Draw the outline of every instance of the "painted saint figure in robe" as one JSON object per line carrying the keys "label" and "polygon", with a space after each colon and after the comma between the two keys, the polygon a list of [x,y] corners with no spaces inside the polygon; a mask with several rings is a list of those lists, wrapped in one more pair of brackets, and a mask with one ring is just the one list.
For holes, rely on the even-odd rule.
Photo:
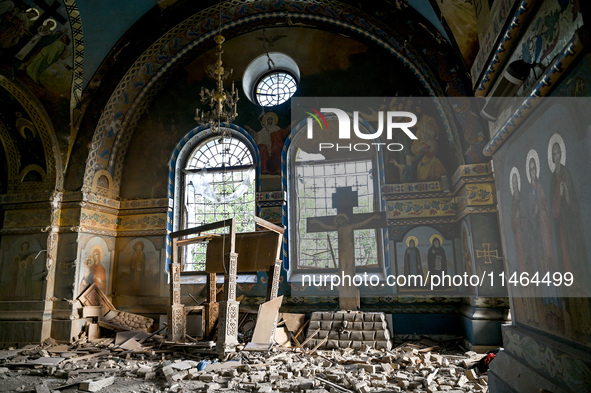
{"label": "painted saint figure in robe", "polygon": [[12,276],[17,278],[13,285],[15,287],[12,293],[17,299],[25,299],[30,298],[31,294],[34,269],[34,255],[29,251],[30,246],[29,242],[25,241],[21,244],[21,253],[14,258],[13,268],[16,272],[16,274]]}
{"label": "painted saint figure in robe", "polygon": [[84,262],[84,275],[80,287],[80,294],[89,286],[93,283],[104,292],[106,291],[106,270],[102,264],[102,252],[101,247],[97,246],[92,248],[90,255]]}
{"label": "painted saint figure in robe", "polygon": [[441,177],[447,174],[445,167],[436,155],[439,149],[439,140],[440,130],[436,120],[432,116],[425,114],[421,114],[421,107],[415,109],[418,118],[416,135],[417,139],[412,142],[411,149],[414,156],[407,156],[407,164],[401,164],[395,159],[390,160],[399,171],[399,176],[403,182],[426,181],[433,181],[441,179]]}
{"label": "painted saint figure in robe", "polygon": [[579,264],[587,259],[586,245],[577,196],[575,190],[571,173],[565,165],[566,153],[562,139],[559,134],[555,134],[550,140],[549,151],[549,164],[552,171],[551,186],[551,207],[555,228],[558,259],[562,261],[563,272],[573,272],[575,268],[580,269]]}
{"label": "painted saint figure in robe", "polygon": [[260,117],[262,128],[257,132],[250,127],[245,125],[246,129],[251,132],[259,148],[261,172],[263,174],[279,174],[281,165],[281,156],[284,142],[289,133],[289,129],[283,129],[278,126],[278,116],[272,111],[267,113],[263,113]]}
{"label": "painted saint figure in robe", "polygon": [[431,244],[432,244],[428,251],[427,260],[428,264],[428,268],[432,275],[440,275],[447,271],[447,262],[445,250],[441,246],[441,238],[437,235],[432,236]]}
{"label": "painted saint figure in robe", "polygon": [[[510,267],[519,274],[526,272],[533,274],[534,271],[530,254],[524,251],[528,249],[529,242],[528,237],[531,226],[523,205],[523,200],[521,192],[521,179],[519,170],[514,166],[510,173],[510,189],[512,196],[512,204],[511,209],[512,217],[511,224],[513,232],[517,258],[516,265]],[[516,307],[521,309],[521,313],[527,322],[532,323],[539,323],[538,310],[538,300],[541,295],[540,288],[535,287],[513,288],[515,295],[514,300]],[[511,270],[508,274],[512,274]]]}
{"label": "painted saint figure in robe", "polygon": [[[532,223],[531,227],[532,237],[532,247],[529,248],[534,251],[533,260],[537,262],[537,266],[533,267],[533,271],[539,271],[543,276],[547,272],[553,273],[559,270],[555,260],[554,253],[551,216],[546,196],[539,179],[540,168],[539,161],[539,157],[536,150],[531,149],[526,156],[527,176],[530,183],[530,200]],[[561,311],[561,303],[558,288],[552,286],[542,285],[543,304],[546,306],[546,311],[545,321],[548,326],[560,332],[564,332],[564,317]]]}
{"label": "painted saint figure in robe", "polygon": [[419,275],[423,276],[423,271],[420,253],[419,249],[416,246],[416,237],[410,236],[407,240],[407,248],[405,252],[404,259],[404,275]]}
{"label": "painted saint figure in robe", "polygon": [[132,284],[133,292],[137,292],[141,291],[142,285],[144,281],[144,277],[146,270],[146,256],[144,250],[144,243],[141,241],[137,241],[133,246],[133,253],[131,259],[131,271],[133,274],[133,280]]}
{"label": "painted saint figure in robe", "polygon": [[530,205],[532,210],[531,215],[533,219],[532,225],[534,246],[533,247],[536,253],[534,257],[540,264],[537,268],[552,272],[557,271],[557,267],[554,257],[551,220],[551,217],[545,193],[539,180],[539,174],[540,170],[539,163],[539,158],[537,152],[532,149],[527,156],[527,170],[528,180],[531,186],[530,193]]}
{"label": "painted saint figure in robe", "polygon": [[[562,272],[571,272],[578,278],[578,282],[587,282],[589,277],[587,266],[587,252],[583,226],[577,198],[571,173],[566,167],[566,147],[560,134],[554,134],[550,139],[548,147],[548,160],[549,166],[552,171],[551,186],[551,209],[554,222],[557,253],[558,260],[562,262]],[[571,329],[576,333],[591,334],[591,329],[589,318],[591,307],[589,296],[590,292],[586,285],[578,285],[575,281],[574,288],[568,288],[578,297],[569,297],[564,300],[570,317]]]}

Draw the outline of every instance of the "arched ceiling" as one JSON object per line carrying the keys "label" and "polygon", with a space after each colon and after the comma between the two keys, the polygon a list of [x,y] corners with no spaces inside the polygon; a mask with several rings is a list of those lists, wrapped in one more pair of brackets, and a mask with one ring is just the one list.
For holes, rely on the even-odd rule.
{"label": "arched ceiling", "polygon": [[[217,32],[220,1],[166,0],[136,0],[132,2],[113,0],[13,0],[1,2],[0,14],[21,16],[30,7],[38,8],[40,17],[27,24],[16,41],[0,49],[1,73],[12,79],[18,79],[41,103],[40,112],[49,112],[53,125],[53,145],[46,148],[46,152],[57,152],[63,164],[56,171],[65,171],[65,189],[91,188],[97,171],[106,171],[116,187],[107,194],[117,198],[123,162],[136,126],[152,101],[177,72],[213,47],[212,35]],[[471,94],[464,62],[442,12],[447,1],[390,0],[370,2],[349,0],[307,0],[275,1],[222,0],[222,30],[229,43],[235,38],[264,29],[302,27],[344,35],[376,51],[388,52],[391,61],[396,61],[413,75],[421,94],[430,95],[466,96]],[[49,19],[55,20],[57,25],[49,34],[41,34],[40,28]]]}
{"label": "arched ceiling", "polygon": [[[144,0],[127,1],[113,0],[103,0],[99,2],[86,0],[78,0],[77,4],[83,23],[85,47],[93,49],[85,54],[84,81],[85,88],[109,52],[131,27],[148,13],[156,10],[164,12],[178,6],[181,1],[166,1]],[[434,8],[430,1],[423,0],[407,0],[406,3],[415,10],[450,43],[451,41],[442,23],[442,19],[438,15],[442,13],[439,8],[441,3],[437,4]],[[383,1],[383,9],[398,7],[396,1]],[[373,4],[365,9],[368,13],[379,12]],[[200,7],[210,6],[216,3],[209,1],[200,1]],[[110,24],[105,24],[105,20],[109,20]]]}
{"label": "arched ceiling", "polygon": [[[222,3],[221,30],[228,39],[266,28],[281,26],[289,28],[304,27],[332,31],[381,48],[390,55],[382,61],[398,62],[414,76],[417,86],[421,86],[425,95],[436,96],[446,95],[459,96],[468,94],[465,74],[461,72],[461,61],[454,59],[452,46],[446,45],[440,33],[428,28],[424,19],[415,11],[400,1],[395,8],[379,12],[381,17],[387,16],[388,23],[347,3],[334,1],[317,2],[299,1],[268,1],[252,2],[235,0]],[[111,177],[109,183],[115,187],[108,190],[92,190],[113,197],[118,196],[123,164],[129,143],[138,121],[150,100],[173,70],[192,58],[210,49],[213,43],[212,36],[218,33],[219,21],[219,7],[215,5],[194,14],[177,24],[154,42],[128,67],[123,68],[125,74],[119,78],[113,92],[106,102],[94,134],[86,166],[83,190],[90,190],[99,171],[106,171]]]}

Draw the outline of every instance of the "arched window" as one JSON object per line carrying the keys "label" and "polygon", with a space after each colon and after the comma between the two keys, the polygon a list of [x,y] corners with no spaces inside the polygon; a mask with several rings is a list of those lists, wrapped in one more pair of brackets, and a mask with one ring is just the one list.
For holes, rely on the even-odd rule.
{"label": "arched window", "polygon": [[[332,144],[338,139],[338,128],[333,117],[325,115],[329,125],[323,132],[316,132],[310,140],[305,129],[292,132],[292,138],[287,155],[288,178],[287,185],[289,203],[288,216],[290,246],[289,251],[290,280],[301,273],[339,269],[339,237],[336,217],[334,225],[324,225],[324,230],[309,230],[310,219],[338,216],[337,206],[344,204],[351,206],[353,215],[381,212],[383,205],[379,189],[382,160],[377,150],[362,151],[333,149],[319,151],[319,143]],[[383,228],[353,230],[353,249],[355,264],[359,271],[383,271],[385,263]],[[363,133],[371,133],[365,124],[361,126]]]}
{"label": "arched window", "polygon": [[[226,129],[224,136],[207,132],[196,141],[192,150],[186,153],[180,176],[177,180],[182,184],[181,197],[175,199],[180,206],[180,213],[178,229],[187,229],[230,218],[235,218],[238,232],[254,231],[255,199],[255,151],[252,143],[243,135],[233,130]],[[203,271],[205,267],[205,259],[206,243],[197,243],[183,248],[183,271]]]}

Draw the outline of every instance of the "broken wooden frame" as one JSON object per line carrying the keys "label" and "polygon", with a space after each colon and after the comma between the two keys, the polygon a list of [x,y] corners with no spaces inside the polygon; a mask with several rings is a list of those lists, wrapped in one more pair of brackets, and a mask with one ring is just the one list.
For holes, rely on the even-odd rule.
{"label": "broken wooden frame", "polygon": [[[269,284],[267,290],[267,301],[277,297],[281,265],[281,251],[284,229],[256,216],[255,223],[266,230],[253,232],[237,233],[234,218],[170,233],[172,244],[172,260],[170,268],[171,277],[170,286],[170,301],[168,338],[175,341],[184,340],[186,333],[186,314],[191,311],[201,311],[203,316],[204,338],[208,339],[212,337],[217,322],[218,330],[217,351],[222,352],[230,351],[237,343],[239,303],[236,299],[236,281],[238,273],[247,273],[266,271],[269,277]],[[208,242],[206,254],[207,298],[203,308],[185,307],[181,301],[180,273],[182,269],[177,248],[204,241]],[[224,283],[223,300],[218,303],[216,281],[218,273],[224,273]],[[202,233],[230,226],[230,233],[221,235],[211,234],[201,235]],[[196,233],[197,237],[185,238]]]}

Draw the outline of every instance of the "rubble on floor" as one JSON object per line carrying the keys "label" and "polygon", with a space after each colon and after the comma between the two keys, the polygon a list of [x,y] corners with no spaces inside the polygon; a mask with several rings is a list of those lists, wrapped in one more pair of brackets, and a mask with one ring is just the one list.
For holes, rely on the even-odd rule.
{"label": "rubble on floor", "polygon": [[310,351],[298,348],[281,348],[276,346],[265,352],[242,352],[243,345],[228,359],[221,361],[211,352],[194,343],[183,344],[165,341],[162,336],[126,332],[114,339],[101,339],[64,345],[49,341],[41,345],[0,351],[0,391],[37,392],[185,392],[192,391],[215,392],[315,392],[402,392],[449,393],[484,392],[488,391],[486,375],[480,375],[475,366],[486,355],[473,352],[452,354],[428,343],[404,343],[390,350],[365,347],[360,349],[345,348]]}

